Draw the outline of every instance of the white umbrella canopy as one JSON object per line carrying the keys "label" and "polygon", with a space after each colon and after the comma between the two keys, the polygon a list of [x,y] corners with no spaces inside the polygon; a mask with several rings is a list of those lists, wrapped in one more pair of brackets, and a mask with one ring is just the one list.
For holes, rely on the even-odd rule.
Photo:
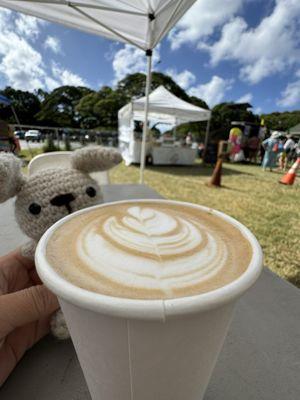
{"label": "white umbrella canopy", "polygon": [[128,43],[146,51],[148,61],[146,87],[145,118],[141,156],[140,183],[143,183],[144,177],[143,173],[145,165],[145,151],[148,115],[148,99],[151,81],[152,50],[192,5],[197,0],[73,0],[69,1],[63,0],[0,0],[0,6],[16,11],[74,28],[110,39]]}
{"label": "white umbrella canopy", "polygon": [[181,17],[191,6],[196,0],[74,0],[70,1],[62,0],[0,0],[0,6],[44,19],[111,39],[133,44],[138,47],[145,50],[154,48],[158,43],[169,31]]}

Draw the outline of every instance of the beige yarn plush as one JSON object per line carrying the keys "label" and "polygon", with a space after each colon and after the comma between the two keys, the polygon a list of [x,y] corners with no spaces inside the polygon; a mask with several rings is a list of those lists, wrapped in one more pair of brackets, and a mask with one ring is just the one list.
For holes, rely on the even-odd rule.
{"label": "beige yarn plush", "polygon": [[[92,172],[107,170],[121,162],[122,158],[119,152],[114,149],[98,146],[84,148],[73,152],[71,158],[71,168],[55,168],[47,169],[28,177],[21,173],[21,161],[13,155],[8,153],[0,153],[0,204],[16,195],[15,208],[16,219],[22,231],[32,240],[22,248],[24,256],[33,258],[36,245],[41,236],[50,226],[63,217],[77,210],[102,202],[102,195],[99,185],[88,174]],[[69,335],[60,311],[59,311],[52,320],[52,331],[57,338],[64,339]]]}

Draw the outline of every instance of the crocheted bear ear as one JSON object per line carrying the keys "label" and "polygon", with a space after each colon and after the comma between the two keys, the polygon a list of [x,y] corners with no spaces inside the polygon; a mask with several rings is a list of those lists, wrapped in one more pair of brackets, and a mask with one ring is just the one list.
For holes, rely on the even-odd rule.
{"label": "crocheted bear ear", "polygon": [[122,161],[122,157],[120,153],[116,149],[99,146],[89,147],[77,150],[72,153],[71,160],[72,167],[83,172],[88,173],[107,170],[113,167],[118,164]]}
{"label": "crocheted bear ear", "polygon": [[10,153],[0,153],[0,203],[4,202],[10,198],[15,196],[21,189],[23,184],[26,182],[26,178],[22,175],[21,170],[22,162],[16,157]]}

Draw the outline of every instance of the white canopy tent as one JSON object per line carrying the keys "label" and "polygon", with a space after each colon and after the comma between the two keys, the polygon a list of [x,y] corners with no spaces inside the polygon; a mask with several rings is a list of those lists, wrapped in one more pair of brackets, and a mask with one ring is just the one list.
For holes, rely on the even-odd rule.
{"label": "white canopy tent", "polygon": [[[148,118],[177,126],[183,123],[199,121],[208,121],[211,116],[211,111],[199,107],[185,101],[177,97],[166,89],[165,87],[161,85],[157,88],[149,95]],[[119,124],[121,127],[128,124],[129,119],[140,121],[143,121],[145,105],[147,100],[146,97],[142,97],[131,102],[120,109],[118,114]]]}
{"label": "white canopy tent", "polygon": [[62,0],[0,0],[0,6],[34,16],[53,22],[60,23],[69,27],[78,29],[105,37],[134,45],[141,49],[146,51],[148,62],[146,87],[145,118],[143,137],[143,143],[141,155],[141,174],[140,181],[143,182],[143,173],[145,162],[145,146],[147,130],[148,110],[148,100],[151,78],[152,50],[192,5],[197,0],[74,0],[70,1]]}
{"label": "white canopy tent", "polygon": [[[170,92],[163,86],[159,86],[149,95],[148,102],[148,118],[150,121],[161,122],[165,124],[170,124],[176,127],[184,122],[209,121],[211,117],[211,111],[198,107],[179,98]],[[134,125],[134,121],[144,121],[144,110],[147,100],[146,96],[138,99],[134,100],[123,107],[118,111],[119,140],[121,151],[126,163],[138,162],[140,155],[140,144],[135,138]],[[147,142],[145,147],[147,153],[155,150],[151,148],[151,144]],[[186,157],[185,162],[190,162]]]}

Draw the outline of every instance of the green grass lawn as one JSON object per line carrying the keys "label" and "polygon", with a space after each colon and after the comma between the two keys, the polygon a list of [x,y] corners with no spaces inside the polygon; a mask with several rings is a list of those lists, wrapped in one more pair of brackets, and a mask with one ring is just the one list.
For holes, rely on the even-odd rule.
{"label": "green grass lawn", "polygon": [[[222,183],[225,187],[218,189],[205,186],[212,172],[211,168],[197,164],[193,167],[149,167],[145,173],[145,183],[154,189],[166,198],[196,203],[211,207],[221,211],[235,218],[247,226],[257,237],[263,249],[265,257],[265,264],[274,272],[296,285],[300,288],[300,248],[299,244],[300,232],[300,178],[298,177],[294,186],[289,187],[278,183],[282,173],[263,172],[261,168],[257,166],[225,164],[223,168],[223,174]],[[111,171],[112,183],[138,183],[139,177],[139,168],[135,166],[127,167],[123,164]]]}

